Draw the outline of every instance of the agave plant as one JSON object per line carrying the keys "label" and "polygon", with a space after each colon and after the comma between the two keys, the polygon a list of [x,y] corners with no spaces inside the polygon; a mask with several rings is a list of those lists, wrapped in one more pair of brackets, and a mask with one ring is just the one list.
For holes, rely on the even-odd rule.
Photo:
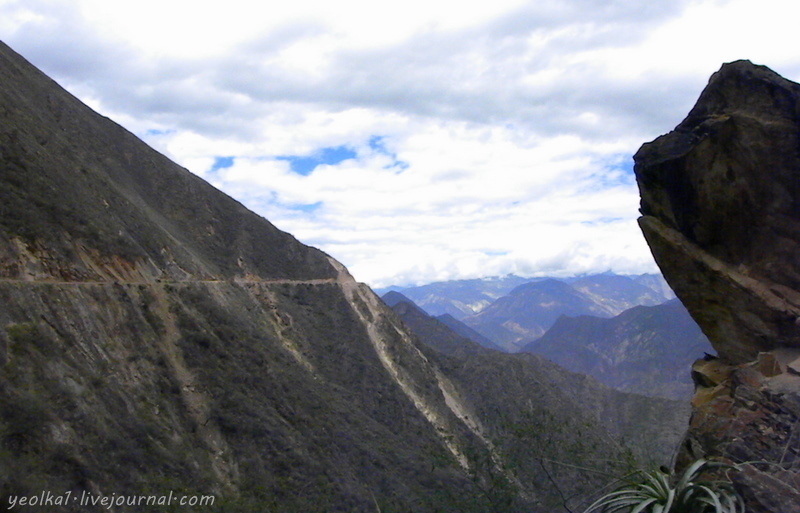
{"label": "agave plant", "polygon": [[600,498],[587,508],[584,513],[598,512],[609,513],[744,513],[745,509],[743,501],[730,482],[722,481],[701,481],[698,476],[711,469],[738,470],[735,466],[700,459],[687,468],[679,479],[675,479],[669,474],[658,470],[650,472],[639,471],[634,474],[642,477],[640,481],[628,484]]}

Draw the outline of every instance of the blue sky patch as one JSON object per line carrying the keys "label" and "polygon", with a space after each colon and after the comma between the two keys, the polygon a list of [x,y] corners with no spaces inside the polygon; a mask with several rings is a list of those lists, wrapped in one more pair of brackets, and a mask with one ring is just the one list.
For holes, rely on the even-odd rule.
{"label": "blue sky patch", "polygon": [[628,219],[620,217],[600,217],[592,220],[582,221],[580,224],[587,226],[594,226],[605,225],[615,223],[628,221]]}
{"label": "blue sky patch", "polygon": [[591,174],[592,184],[592,188],[608,189],[622,186],[631,187],[636,185],[635,176],[633,170],[633,162],[630,155],[614,155],[611,159],[606,159],[601,164],[604,170]]}
{"label": "blue sky patch", "polygon": [[635,179],[635,175],[633,169],[634,164],[632,159],[629,157],[611,166],[611,169],[620,171],[624,172],[626,177],[630,179]]}
{"label": "blue sky patch", "polygon": [[384,141],[384,136],[372,136],[368,142],[370,148],[377,153],[385,155],[389,157],[393,160],[393,163],[384,167],[384,169],[392,169],[396,171],[397,174],[409,168],[409,163],[397,159],[397,155],[386,148]]}
{"label": "blue sky patch", "polygon": [[335,165],[347,160],[356,158],[356,153],[352,149],[345,146],[323,148],[310,156],[279,156],[275,159],[289,162],[291,171],[303,176],[307,176],[311,174],[318,165]]}
{"label": "blue sky patch", "polygon": [[290,210],[294,211],[298,211],[306,213],[314,212],[315,211],[322,206],[323,202],[322,201],[318,201],[310,204],[293,204],[286,207]]}
{"label": "blue sky patch", "polygon": [[372,136],[368,142],[369,147],[375,151],[382,154],[391,155],[386,148],[384,142],[384,136]]}
{"label": "blue sky patch", "polygon": [[150,136],[160,136],[175,133],[174,129],[161,130],[157,129],[148,129],[145,133],[145,135]]}
{"label": "blue sky patch", "polygon": [[234,156],[227,156],[223,157],[221,156],[217,156],[210,170],[212,172],[222,169],[229,168],[233,166],[234,160]]}

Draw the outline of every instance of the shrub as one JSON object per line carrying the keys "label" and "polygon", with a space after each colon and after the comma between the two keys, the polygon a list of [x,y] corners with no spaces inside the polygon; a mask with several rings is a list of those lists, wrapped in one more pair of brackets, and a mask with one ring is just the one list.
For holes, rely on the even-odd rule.
{"label": "shrub", "polygon": [[700,480],[701,474],[712,469],[737,470],[737,467],[700,459],[688,467],[679,479],[659,470],[649,472],[639,471],[634,474],[642,478],[636,482],[631,482],[610,493],[603,496],[587,508],[584,512],[623,513],[745,513],[743,500],[729,481]]}

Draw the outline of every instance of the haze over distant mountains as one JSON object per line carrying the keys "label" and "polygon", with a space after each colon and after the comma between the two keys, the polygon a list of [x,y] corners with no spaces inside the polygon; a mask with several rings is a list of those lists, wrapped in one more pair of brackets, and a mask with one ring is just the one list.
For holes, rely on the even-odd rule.
{"label": "haze over distant mountains", "polygon": [[400,292],[431,315],[438,315],[449,314],[458,319],[477,313],[500,297],[505,295],[518,286],[531,281],[531,279],[510,275],[503,277],[495,277],[480,279],[457,280],[431,283],[425,285],[410,287],[394,286],[375,290],[376,293],[382,296],[390,291]]}
{"label": "haze over distant mountains", "polygon": [[[610,272],[598,274],[565,278],[543,277],[528,278],[512,275],[474,279],[445,281],[416,286],[393,286],[375,289],[375,292],[382,296],[391,291],[401,292],[405,296],[431,315],[437,316],[447,313],[458,319],[477,314],[498,299],[508,294],[521,285],[552,279],[571,284],[574,288],[590,295],[600,296],[602,302],[612,302],[616,299],[624,302],[621,306],[623,310],[632,303],[637,304],[651,303],[658,304],[676,297],[660,274],[626,275],[618,275]],[[637,292],[641,299],[637,300]]]}
{"label": "haze over distant mountains", "polygon": [[543,335],[560,316],[594,315],[600,317],[613,317],[634,306],[653,306],[672,299],[674,295],[660,275],[624,276],[607,273],[566,279],[544,278],[527,279],[515,276],[434,283],[416,287],[390,289],[399,292],[432,315],[450,314],[506,351],[517,352],[527,343]]}

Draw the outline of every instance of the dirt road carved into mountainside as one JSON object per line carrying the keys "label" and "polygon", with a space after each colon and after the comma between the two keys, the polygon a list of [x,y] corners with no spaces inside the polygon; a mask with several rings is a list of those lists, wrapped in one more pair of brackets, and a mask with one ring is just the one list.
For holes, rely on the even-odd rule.
{"label": "dirt road carved into mountainside", "polygon": [[201,279],[191,280],[151,280],[131,281],[109,280],[79,281],[81,280],[33,280],[4,278],[0,278],[0,283],[14,283],[32,285],[111,285],[115,284],[124,285],[178,285],[196,283],[205,283],[216,284],[220,283],[241,284],[262,284],[271,285],[294,284],[317,285],[334,284],[339,280],[335,278],[305,279],[262,279],[258,280],[248,279],[206,280]]}

